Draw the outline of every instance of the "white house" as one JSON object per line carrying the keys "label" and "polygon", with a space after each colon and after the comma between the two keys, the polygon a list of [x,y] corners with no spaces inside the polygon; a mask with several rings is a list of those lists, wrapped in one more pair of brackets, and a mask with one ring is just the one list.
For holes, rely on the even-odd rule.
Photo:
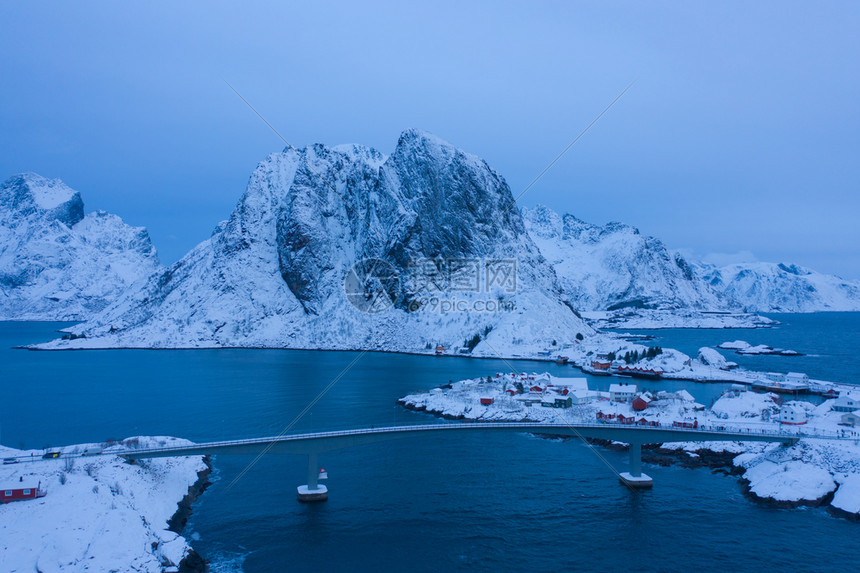
{"label": "white house", "polygon": [[587,391],[588,387],[587,378],[562,378],[552,377],[550,385],[557,389],[560,392],[566,389],[572,392],[578,390]]}
{"label": "white house", "polygon": [[572,403],[578,405],[590,403],[599,400],[601,396],[601,393],[596,391],[575,389],[569,395],[572,399]]}
{"label": "white house", "polygon": [[850,391],[846,392],[841,392],[838,398],[835,399],[831,407],[832,411],[851,412],[860,409],[860,392],[856,391]]}
{"label": "white house", "polygon": [[781,373],[773,372],[765,372],[765,378],[770,381],[779,383],[785,381],[785,375]]}
{"label": "white house", "polygon": [[694,402],[695,398],[686,390],[683,389],[676,392],[675,395],[677,398],[686,402]]}
{"label": "white house", "polygon": [[808,419],[806,409],[795,403],[790,402],[781,406],[779,414],[779,422],[782,424],[798,425],[807,423]]}
{"label": "white house", "polygon": [[611,384],[609,389],[610,395],[610,400],[616,402],[632,402],[637,392],[637,386],[634,384]]}
{"label": "white house", "polygon": [[519,394],[514,396],[514,400],[516,400],[525,406],[525,407],[529,407],[536,404],[540,404],[542,399],[541,395],[531,394]]}
{"label": "white house", "polygon": [[843,414],[841,418],[841,424],[854,427],[860,426],[860,410],[856,410],[856,411]]}
{"label": "white house", "polygon": [[809,377],[806,373],[788,372],[785,377],[785,381],[797,384],[809,384]]}

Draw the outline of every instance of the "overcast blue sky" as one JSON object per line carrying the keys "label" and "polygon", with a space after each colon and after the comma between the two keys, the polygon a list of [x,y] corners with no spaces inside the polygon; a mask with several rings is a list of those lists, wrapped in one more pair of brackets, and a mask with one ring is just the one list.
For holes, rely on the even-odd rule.
{"label": "overcast blue sky", "polygon": [[597,224],[619,219],[663,239],[669,247],[700,255],[747,252],[762,260],[794,262],[853,279],[860,275],[860,2],[462,2],[410,4],[405,2],[355,3],[110,3],[106,2],[4,3],[0,9],[0,72],[0,179],[25,170],[62,179],[83,194],[87,210],[105,209],[148,228],[164,262],[174,262],[230,214],[257,162],[284,145],[222,82],[226,78],[295,146],[357,142],[390,154],[402,129],[422,128],[488,160],[517,194],[632,80],[635,85],[520,202],[528,207],[539,202]]}

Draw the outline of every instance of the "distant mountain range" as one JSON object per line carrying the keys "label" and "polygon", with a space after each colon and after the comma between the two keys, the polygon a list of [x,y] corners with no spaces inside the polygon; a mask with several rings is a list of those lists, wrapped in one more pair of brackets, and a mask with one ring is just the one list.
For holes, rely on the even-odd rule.
{"label": "distant mountain range", "polygon": [[302,348],[354,348],[423,351],[442,345],[479,355],[517,355],[526,345],[544,347],[593,332],[576,310],[674,313],[683,320],[697,311],[804,312],[824,310],[860,310],[860,284],[790,265],[761,263],[715,267],[689,261],[633,227],[619,223],[597,226],[543,207],[518,210],[505,180],[482,160],[424,132],[404,131],[390,157],[362,145],[315,146],[272,154],[258,165],[230,218],[217,226],[212,236],[168,268],[161,267],[145,229],[127,226],[118,217],[100,211],[84,216],[80,195],[60,182],[29,173],[8,179],[0,188],[0,318],[23,320],[88,320],[73,329],[88,338],[64,343],[80,347],[157,347],[252,346]]}
{"label": "distant mountain range", "polygon": [[741,305],[714,289],[695,274],[694,267],[679,254],[670,252],[659,239],[642,235],[635,227],[615,222],[600,226],[584,222],[569,214],[561,216],[543,205],[531,209],[522,209],[526,227],[543,254],[553,266],[564,288],[576,308],[586,311],[624,309],[628,308],[669,310],[678,309],[709,310],[741,310]]}
{"label": "distant mountain range", "polygon": [[575,307],[583,311],[607,311],[630,309],[773,312],[860,311],[860,281],[848,281],[791,264],[758,262],[734,264],[721,267],[688,261],[681,254],[669,251],[659,239],[642,235],[635,227],[615,222],[600,226],[586,223],[569,214],[560,215],[543,205],[522,210],[527,229],[543,254],[553,266],[562,285]]}
{"label": "distant mountain range", "polygon": [[695,274],[715,290],[739,302],[750,312],[805,312],[828,311],[860,311],[860,281],[847,281],[835,276],[823,274],[794,264],[754,262],[717,267],[700,263],[695,266]]}
{"label": "distant mountain range", "polygon": [[126,225],[119,217],[100,211],[84,215],[84,207],[80,194],[58,180],[50,180],[31,173],[11,177],[0,186],[0,320],[83,320],[91,318],[124,295],[132,284],[162,269],[156,253],[145,228]]}

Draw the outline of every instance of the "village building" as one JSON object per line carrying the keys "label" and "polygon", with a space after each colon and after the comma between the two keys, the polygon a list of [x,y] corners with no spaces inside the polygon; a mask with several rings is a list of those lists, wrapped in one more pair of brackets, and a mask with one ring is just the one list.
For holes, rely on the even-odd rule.
{"label": "village building", "polygon": [[854,391],[852,392],[841,392],[830,408],[834,411],[845,412],[851,412],[860,409],[860,392]]}
{"label": "village building", "polygon": [[4,504],[14,501],[21,501],[45,496],[46,492],[41,486],[41,482],[35,484],[19,481],[20,482],[5,483],[0,486],[0,503]]}
{"label": "village building", "polygon": [[569,396],[564,396],[552,393],[548,393],[543,396],[541,403],[543,407],[566,408],[572,407],[572,398]]}
{"label": "village building", "polygon": [[841,424],[844,425],[853,427],[860,426],[860,409],[855,411],[846,413],[841,416]]}
{"label": "village building", "polygon": [[809,376],[804,373],[790,372],[785,375],[785,381],[792,384],[805,385],[809,385]]}
{"label": "village building", "polygon": [[591,368],[597,371],[609,373],[612,364],[611,361],[605,360],[592,360],[590,363]]}
{"label": "village building", "polygon": [[562,392],[566,389],[569,391],[583,390],[588,391],[588,383],[586,378],[553,378],[552,383],[548,386]]}
{"label": "village building", "polygon": [[686,390],[682,389],[675,393],[675,397],[686,402],[694,402],[695,398]]}
{"label": "village building", "polygon": [[527,407],[531,407],[533,405],[542,403],[542,398],[540,395],[532,394],[519,394],[513,398]]}
{"label": "village building", "polygon": [[780,408],[778,421],[782,424],[793,425],[807,424],[808,419],[807,411],[801,405],[789,402]]}
{"label": "village building", "polygon": [[632,402],[637,392],[637,386],[634,384],[611,384],[609,390],[610,396],[610,400],[616,402]]}
{"label": "village building", "polygon": [[578,389],[573,391],[569,394],[573,404],[578,405],[587,404],[599,400],[601,397],[601,393],[597,391],[587,390],[580,390]]}

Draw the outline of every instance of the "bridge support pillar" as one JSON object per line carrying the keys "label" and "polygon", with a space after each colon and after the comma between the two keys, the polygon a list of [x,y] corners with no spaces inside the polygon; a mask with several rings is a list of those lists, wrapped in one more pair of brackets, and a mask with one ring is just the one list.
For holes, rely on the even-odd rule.
{"label": "bridge support pillar", "polygon": [[297,487],[297,497],[300,502],[309,502],[326,501],[328,497],[327,487],[318,483],[319,470],[316,451],[308,454],[308,483]]}
{"label": "bridge support pillar", "polygon": [[650,488],[654,485],[651,477],[641,472],[641,443],[635,443],[631,442],[629,445],[629,472],[623,472],[619,474],[621,482],[629,487],[636,488]]}

